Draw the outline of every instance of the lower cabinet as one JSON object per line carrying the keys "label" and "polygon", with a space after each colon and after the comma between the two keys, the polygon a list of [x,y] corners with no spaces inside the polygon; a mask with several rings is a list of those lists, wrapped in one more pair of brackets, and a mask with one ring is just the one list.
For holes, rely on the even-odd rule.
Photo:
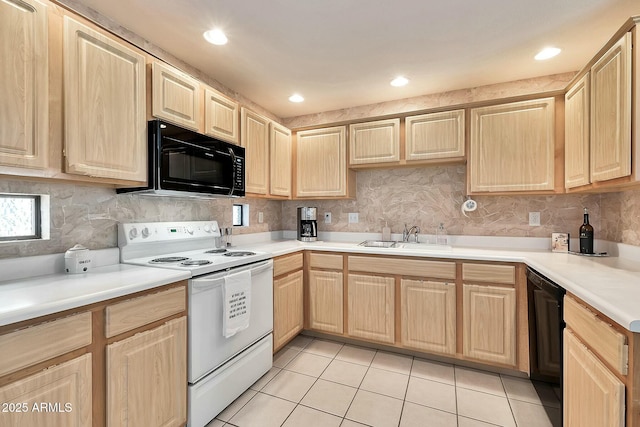
{"label": "lower cabinet", "polygon": [[304,319],[303,314],[303,271],[300,270],[275,280],[274,281],[274,351],[280,348],[298,334],[303,328]]}
{"label": "lower cabinet", "polygon": [[108,345],[106,350],[107,376],[107,426],[178,426],[184,424],[187,419],[186,411],[187,351],[187,317],[181,317],[156,328]]}
{"label": "lower cabinet", "polygon": [[438,281],[401,279],[401,344],[405,347],[452,355],[456,354],[456,283],[439,282]]}
{"label": "lower cabinet", "polygon": [[390,277],[356,274],[349,274],[348,279],[348,335],[369,340],[387,343],[395,343],[395,311],[394,307],[395,295],[395,277]]}
{"label": "lower cabinet", "polygon": [[309,327],[315,330],[340,334],[344,333],[343,320],[343,273],[335,271],[327,271],[309,270]]}
{"label": "lower cabinet", "polygon": [[571,332],[565,328],[564,338],[563,414],[565,427],[623,427],[625,423],[625,385]]}

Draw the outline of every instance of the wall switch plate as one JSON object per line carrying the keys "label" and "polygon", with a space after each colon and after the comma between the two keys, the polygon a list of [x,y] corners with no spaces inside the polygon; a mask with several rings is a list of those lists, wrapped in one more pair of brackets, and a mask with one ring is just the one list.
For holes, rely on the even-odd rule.
{"label": "wall switch plate", "polygon": [[359,214],[357,213],[349,213],[348,222],[351,223],[358,223],[359,221]]}
{"label": "wall switch plate", "polygon": [[259,212],[258,215],[258,223],[263,223],[264,219],[264,217],[263,212]]}
{"label": "wall switch plate", "polygon": [[331,224],[331,213],[329,212],[325,212],[324,215],[324,223],[327,224]]}
{"label": "wall switch plate", "polygon": [[532,226],[539,226],[541,225],[540,218],[540,212],[529,212],[529,225]]}

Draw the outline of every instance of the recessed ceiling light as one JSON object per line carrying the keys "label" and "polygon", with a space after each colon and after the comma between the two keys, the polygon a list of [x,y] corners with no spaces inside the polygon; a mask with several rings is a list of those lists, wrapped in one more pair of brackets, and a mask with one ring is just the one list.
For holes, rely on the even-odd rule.
{"label": "recessed ceiling light", "polygon": [[296,103],[299,103],[304,101],[304,97],[298,94],[294,94],[289,97],[289,101]]}
{"label": "recessed ceiling light", "polygon": [[391,85],[395,87],[399,87],[407,85],[409,81],[408,79],[402,76],[398,76],[390,82]]}
{"label": "recessed ceiling light", "polygon": [[210,43],[216,45],[225,45],[228,41],[226,35],[219,29],[215,29],[206,31],[203,35],[206,40]]}
{"label": "recessed ceiling light", "polygon": [[549,47],[542,49],[534,58],[537,60],[544,60],[549,59],[556,56],[557,55],[561,52],[561,49],[553,47]]}

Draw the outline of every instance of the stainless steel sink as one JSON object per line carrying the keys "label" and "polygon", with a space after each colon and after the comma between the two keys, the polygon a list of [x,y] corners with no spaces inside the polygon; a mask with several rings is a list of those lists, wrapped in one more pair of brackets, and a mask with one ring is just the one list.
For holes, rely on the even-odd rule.
{"label": "stainless steel sink", "polygon": [[398,242],[393,241],[371,240],[367,240],[360,243],[359,246],[367,247],[382,248],[394,248]]}
{"label": "stainless steel sink", "polygon": [[409,242],[399,242],[395,247],[403,249],[423,250],[446,251],[452,251],[452,247],[449,245],[442,245],[430,243],[425,243],[419,242],[421,243]]}

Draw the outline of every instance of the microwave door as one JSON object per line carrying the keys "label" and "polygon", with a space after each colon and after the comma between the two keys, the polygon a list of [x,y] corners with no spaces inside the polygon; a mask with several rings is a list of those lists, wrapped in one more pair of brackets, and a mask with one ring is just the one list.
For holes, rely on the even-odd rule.
{"label": "microwave door", "polygon": [[233,163],[230,154],[188,143],[178,147],[163,148],[162,152],[161,179],[163,189],[204,192],[219,194],[229,194],[233,189]]}

